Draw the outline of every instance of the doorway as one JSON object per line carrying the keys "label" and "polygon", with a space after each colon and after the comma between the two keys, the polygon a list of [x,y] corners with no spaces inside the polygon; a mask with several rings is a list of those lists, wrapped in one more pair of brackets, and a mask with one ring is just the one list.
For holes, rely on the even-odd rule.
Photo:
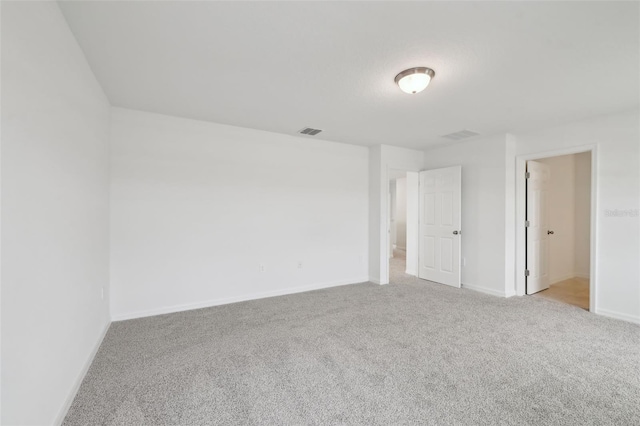
{"label": "doorway", "polygon": [[388,176],[386,239],[381,248],[385,251],[381,253],[386,259],[389,282],[400,282],[409,275],[430,281],[461,288],[460,236],[461,208],[461,165],[445,168],[417,172],[388,169]]}
{"label": "doorway", "polygon": [[526,162],[526,213],[525,230],[526,264],[525,293],[531,295],[577,306],[588,311],[591,305],[591,212],[592,176],[591,151],[530,160]]}
{"label": "doorway", "polygon": [[387,282],[400,282],[408,276],[417,276],[418,266],[418,236],[419,172],[396,169],[388,169],[388,175],[387,217],[386,221],[387,227],[387,240],[381,248],[386,246],[387,274]]}
{"label": "doorway", "polygon": [[407,268],[407,179],[406,172],[402,171],[394,171],[390,173],[389,188],[389,242],[388,249],[390,281],[394,281],[394,279],[406,274]]}

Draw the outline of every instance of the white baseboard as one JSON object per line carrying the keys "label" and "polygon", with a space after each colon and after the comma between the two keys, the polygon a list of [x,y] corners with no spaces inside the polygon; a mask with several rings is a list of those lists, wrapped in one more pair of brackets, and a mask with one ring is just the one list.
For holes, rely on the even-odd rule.
{"label": "white baseboard", "polygon": [[111,324],[110,320],[101,332],[100,336],[76,379],[73,387],[67,396],[64,404],[56,417],[54,424],[60,426],[63,422],[88,371],[102,343]]}
{"label": "white baseboard", "polygon": [[640,324],[640,317],[630,315],[617,312],[604,309],[596,309],[596,314],[612,318],[629,322],[633,323]]}
{"label": "white baseboard", "polygon": [[550,280],[550,285],[553,285],[566,280],[573,278],[577,276],[573,273],[569,273],[571,274],[566,274],[559,277],[555,277],[551,279]]}
{"label": "white baseboard", "polygon": [[358,278],[328,282],[288,288],[239,296],[208,300],[200,302],[190,303],[163,307],[141,311],[112,315],[112,321],[121,321],[158,315],[185,311],[223,305],[240,302],[292,294],[333,287],[367,282],[370,281],[367,277]]}
{"label": "white baseboard", "polygon": [[589,279],[589,274],[570,273],[572,274],[567,274],[558,278],[553,278],[555,279],[550,280],[550,285],[554,285],[558,283],[569,279],[578,278]]}
{"label": "white baseboard", "polygon": [[494,296],[501,297],[508,297],[504,292],[477,286],[465,284],[462,284],[462,288],[471,290],[483,293]]}
{"label": "white baseboard", "polygon": [[417,271],[408,269],[407,270],[406,268],[405,273],[409,275],[416,276],[417,278]]}

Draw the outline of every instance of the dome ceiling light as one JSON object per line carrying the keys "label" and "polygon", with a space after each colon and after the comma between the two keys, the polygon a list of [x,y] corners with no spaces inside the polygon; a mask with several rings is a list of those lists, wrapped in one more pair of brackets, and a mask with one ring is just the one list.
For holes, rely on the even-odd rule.
{"label": "dome ceiling light", "polygon": [[435,75],[434,70],[426,67],[414,67],[401,72],[396,76],[394,80],[401,90],[409,94],[415,94],[424,90],[429,84],[431,80]]}

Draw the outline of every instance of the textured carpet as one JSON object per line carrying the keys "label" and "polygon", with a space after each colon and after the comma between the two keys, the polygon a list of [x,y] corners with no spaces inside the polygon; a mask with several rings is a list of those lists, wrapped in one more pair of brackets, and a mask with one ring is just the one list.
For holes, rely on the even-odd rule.
{"label": "textured carpet", "polygon": [[640,425],[640,326],[592,315],[576,307],[533,297],[503,299],[422,281],[402,274],[403,259],[393,259],[391,285],[382,286],[366,283],[141,319],[113,323],[63,424],[72,425],[339,424],[512,424],[595,424]]}

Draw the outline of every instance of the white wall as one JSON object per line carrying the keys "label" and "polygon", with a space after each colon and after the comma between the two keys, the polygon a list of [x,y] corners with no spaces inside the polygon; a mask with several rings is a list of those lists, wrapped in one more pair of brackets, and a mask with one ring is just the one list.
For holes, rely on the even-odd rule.
{"label": "white wall", "polygon": [[396,208],[395,221],[396,226],[395,233],[395,243],[397,247],[403,250],[406,250],[407,238],[407,205],[406,182],[406,178],[398,178],[396,181],[396,197],[395,204]]}
{"label": "white wall", "polygon": [[[367,280],[368,148],[115,108],[112,112],[111,142],[111,256],[112,314],[114,320],[155,314],[363,281]],[[264,264],[266,271],[260,272],[259,264]]]}
{"label": "white wall", "polygon": [[520,156],[539,154],[543,156],[558,150],[575,149],[592,145],[596,147],[596,162],[592,163],[596,173],[596,198],[595,202],[596,250],[595,279],[597,283],[595,312],[626,320],[640,322],[640,269],[637,262],[640,257],[640,134],[640,114],[637,109],[619,114],[599,117],[515,136],[517,143],[516,153]]}
{"label": "white wall", "polygon": [[546,158],[537,161],[550,167],[550,180],[549,184],[547,209],[549,230],[553,230],[554,234],[549,236],[548,240],[549,254],[549,278],[551,284],[575,277],[575,226],[576,220],[575,197],[576,186],[575,181],[575,162],[574,155],[566,155]]}
{"label": "white wall", "polygon": [[461,280],[464,287],[499,296],[512,295],[513,275],[509,273],[510,269],[506,267],[509,254],[505,247],[507,223],[512,223],[512,218],[507,216],[507,196],[512,197],[507,181],[509,163],[507,156],[509,145],[505,135],[476,139],[466,142],[460,142],[434,148],[426,151],[424,160],[426,169],[434,169],[458,165],[462,165],[462,227],[461,248],[463,263],[461,271]]}
{"label": "white wall", "polygon": [[[382,167],[382,145],[369,147],[368,185],[368,262],[369,280],[377,284],[381,284],[381,269],[388,260],[386,257],[388,243],[386,238],[383,238],[382,229],[386,229],[386,219],[384,222],[382,214],[385,204],[387,179]],[[380,253],[385,253],[383,258]]]}
{"label": "white wall", "polygon": [[590,227],[591,203],[591,157],[590,153],[574,154],[575,205],[575,209],[574,254],[574,275],[578,277],[589,278],[590,272],[590,235],[591,231]]}
{"label": "white wall", "polygon": [[108,325],[108,131],[109,105],[55,2],[2,2],[2,240],[2,425],[48,425],[61,420]]}

